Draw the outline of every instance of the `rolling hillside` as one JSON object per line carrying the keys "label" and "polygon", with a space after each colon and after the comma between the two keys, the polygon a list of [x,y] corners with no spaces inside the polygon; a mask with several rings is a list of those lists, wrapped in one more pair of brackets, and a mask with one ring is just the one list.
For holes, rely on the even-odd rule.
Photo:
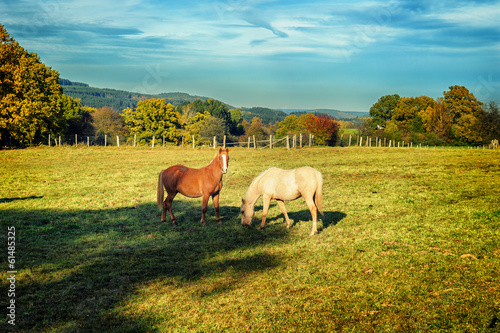
{"label": "rolling hillside", "polygon": [[[108,106],[118,111],[121,111],[126,108],[136,108],[138,102],[144,99],[155,98],[163,98],[167,102],[177,106],[186,102],[190,103],[196,100],[207,100],[209,97],[198,96],[180,92],[164,93],[152,95],[112,89],[92,87],[85,83],[73,82],[67,79],[60,79],[60,83],[64,93],[71,97],[81,99],[83,105],[95,108]],[[262,118],[264,123],[274,123],[277,121],[282,121],[287,115],[292,114],[299,116],[304,113],[321,114],[327,114],[337,119],[342,119],[349,120],[361,117],[367,116],[368,112],[349,112],[330,109],[317,109],[305,110],[289,109],[279,110],[262,107],[246,107],[240,108],[244,118],[250,123],[254,117]],[[228,104],[229,109],[234,108]]]}

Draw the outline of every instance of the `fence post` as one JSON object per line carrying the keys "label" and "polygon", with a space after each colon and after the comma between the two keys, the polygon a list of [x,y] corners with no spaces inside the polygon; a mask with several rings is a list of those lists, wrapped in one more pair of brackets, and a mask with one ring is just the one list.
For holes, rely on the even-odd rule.
{"label": "fence post", "polygon": [[136,147],[136,134],[134,134],[134,147]]}
{"label": "fence post", "polygon": [[216,136],[214,136],[213,139],[213,148],[216,149],[217,141],[216,140]]}
{"label": "fence post", "polygon": [[270,149],[274,148],[272,147],[273,143],[273,137],[274,136],[270,135]]}
{"label": "fence post", "polygon": [[77,134],[75,134],[75,146],[79,145],[78,144],[77,138]]}
{"label": "fence post", "polygon": [[60,148],[61,144],[61,136],[59,136],[59,145],[58,145]]}
{"label": "fence post", "polygon": [[294,135],[293,138],[293,148],[296,148],[297,139],[297,135]]}
{"label": "fence post", "polygon": [[361,148],[362,145],[363,137],[360,137],[359,147],[360,146]]}
{"label": "fence post", "polygon": [[303,136],[301,132],[300,134],[300,148],[302,148],[303,138]]}
{"label": "fence post", "polygon": [[255,135],[253,135],[253,141],[254,149],[256,149],[256,144]]}
{"label": "fence post", "polygon": [[248,137],[248,148],[250,148],[250,137]]}
{"label": "fence post", "polygon": [[192,140],[193,150],[195,147],[195,138],[193,134],[192,136]]}
{"label": "fence post", "polygon": [[226,149],[226,135],[224,135],[223,140],[223,149]]}
{"label": "fence post", "polygon": [[50,148],[51,146],[51,136],[49,133],[48,140],[48,144]]}
{"label": "fence post", "polygon": [[286,139],[286,148],[289,149],[290,149],[289,137],[287,134]]}
{"label": "fence post", "polygon": [[105,133],[105,148],[107,145],[107,136]]}
{"label": "fence post", "polygon": [[87,138],[87,146],[90,147],[89,135]]}
{"label": "fence post", "polygon": [[184,135],[182,138],[182,142],[181,140],[182,144],[181,142],[181,147],[184,148]]}
{"label": "fence post", "polygon": [[119,136],[117,135],[116,139],[117,137],[117,147],[121,146],[120,145]]}
{"label": "fence post", "polygon": [[152,141],[152,148],[154,148],[155,142],[155,136],[153,136]]}
{"label": "fence post", "polygon": [[163,135],[162,147],[164,148],[165,146],[165,136]]}

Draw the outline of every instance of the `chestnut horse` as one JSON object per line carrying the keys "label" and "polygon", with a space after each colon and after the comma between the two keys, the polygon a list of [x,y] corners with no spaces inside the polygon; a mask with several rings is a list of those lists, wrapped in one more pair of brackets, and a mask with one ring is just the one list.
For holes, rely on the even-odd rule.
{"label": "chestnut horse", "polygon": [[322,191],[323,181],[322,174],[313,168],[309,167],[302,167],[292,170],[285,170],[273,167],[261,173],[253,180],[247,191],[244,199],[242,199],[241,212],[241,222],[243,226],[251,224],[254,213],[254,205],[259,197],[263,196],[263,212],[262,221],[259,229],[264,228],[271,198],[276,199],[280,209],[284,215],[288,229],[291,225],[285,206],[284,201],[292,201],[302,196],[304,198],[313,218],[313,224],[311,232],[311,236],[317,233],[317,214],[318,210],[322,215]]}
{"label": "chestnut horse", "polygon": [[[219,195],[222,188],[222,176],[227,172],[229,160],[228,149],[224,150],[220,149],[210,164],[199,169],[190,168],[182,165],[174,165],[160,172],[158,181],[157,194],[157,200],[158,208],[162,210],[162,222],[166,222],[166,211],[168,208],[173,224],[176,225],[176,219],[172,211],[172,202],[177,193],[181,193],[185,196],[193,198],[202,197],[202,212],[201,223],[205,226],[205,215],[209,198],[211,195],[214,206],[218,223],[222,224],[219,214]],[[167,197],[164,201],[164,187],[167,192]]]}

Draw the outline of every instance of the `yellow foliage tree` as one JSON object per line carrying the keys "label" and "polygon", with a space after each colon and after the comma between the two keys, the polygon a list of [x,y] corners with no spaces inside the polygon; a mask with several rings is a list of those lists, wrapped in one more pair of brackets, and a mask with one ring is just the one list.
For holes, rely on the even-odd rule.
{"label": "yellow foliage tree", "polygon": [[180,130],[181,126],[180,121],[181,115],[177,112],[172,104],[166,103],[164,99],[158,98],[144,100],[139,102],[135,110],[128,108],[122,111],[125,123],[132,135],[136,134],[140,142],[146,142],[152,140],[153,135],[158,139],[164,137],[168,141],[177,141],[180,135]]}
{"label": "yellow foliage tree", "polygon": [[30,53],[23,49],[14,39],[9,36],[4,26],[0,24],[0,140],[4,141],[8,138],[23,145],[34,140],[45,139],[48,134],[62,134],[66,125],[64,115],[61,98],[62,90],[58,82],[59,78],[58,72],[44,65],[36,53]]}

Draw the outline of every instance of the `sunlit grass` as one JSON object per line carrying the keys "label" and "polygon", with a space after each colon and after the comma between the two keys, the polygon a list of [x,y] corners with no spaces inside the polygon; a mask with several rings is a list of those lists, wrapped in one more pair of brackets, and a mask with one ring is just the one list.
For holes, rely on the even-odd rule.
{"label": "sunlit grass", "polygon": [[[140,332],[224,332],[387,331],[399,332],[446,331],[488,332],[500,328],[500,230],[500,156],[497,151],[445,149],[327,148],[276,150],[230,149],[229,173],[225,175],[220,204],[223,226],[217,225],[210,201],[206,227],[200,226],[201,200],[177,196],[173,203],[179,227],[161,223],[155,201],[158,172],[178,162],[194,167],[206,166],[215,154],[213,149],[147,148],[42,148],[0,152],[0,219],[3,230],[0,242],[6,244],[6,227],[16,226],[16,328],[9,326],[4,317],[0,329],[24,332],[80,332],[89,331]],[[311,216],[302,198],[286,204],[293,226],[289,230],[277,205],[272,204],[265,230],[240,226],[239,205],[252,178],[269,167],[293,168],[308,164],[322,172],[324,179],[324,211],[318,235],[310,238]],[[256,205],[256,221],[261,219],[262,203],[260,199]],[[7,280],[2,269],[2,290],[6,290]],[[0,308],[6,308],[6,298],[0,297]]]}

